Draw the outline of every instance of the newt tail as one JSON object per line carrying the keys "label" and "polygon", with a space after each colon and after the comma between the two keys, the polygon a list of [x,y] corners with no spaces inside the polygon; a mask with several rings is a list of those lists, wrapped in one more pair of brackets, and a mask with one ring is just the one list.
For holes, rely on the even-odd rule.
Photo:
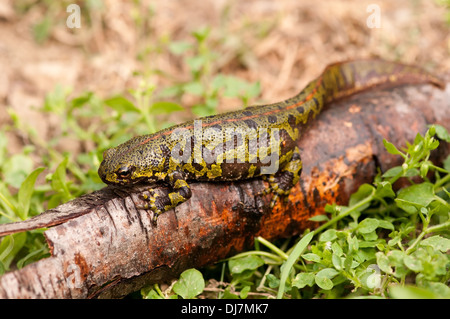
{"label": "newt tail", "polygon": [[265,192],[273,194],[271,207],[280,196],[286,198],[290,190],[299,180],[302,167],[300,152],[296,143],[307,125],[321,112],[324,107],[334,101],[374,87],[390,87],[405,84],[430,83],[443,89],[444,84],[440,79],[417,67],[380,60],[358,60],[332,64],[326,67],[319,77],[312,81],[299,93],[293,97],[282,102],[248,107],[242,110],[205,117],[180,124],[149,135],[137,136],[118,146],[105,151],[98,173],[102,180],[108,184],[128,185],[140,182],[151,184],[160,181],[167,183],[173,189],[166,197],[158,195],[150,188],[150,197],[145,197],[148,203],[144,208],[153,210],[155,223],[158,215],[188,200],[191,196],[190,181],[233,181],[263,176],[268,182],[269,186]]}

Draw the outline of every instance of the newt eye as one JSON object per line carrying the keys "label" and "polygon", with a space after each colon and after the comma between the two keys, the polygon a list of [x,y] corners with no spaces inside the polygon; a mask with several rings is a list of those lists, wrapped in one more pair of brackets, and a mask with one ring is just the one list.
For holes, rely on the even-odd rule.
{"label": "newt eye", "polygon": [[130,177],[133,170],[133,167],[123,166],[119,168],[116,173],[118,177],[122,179],[126,179]]}

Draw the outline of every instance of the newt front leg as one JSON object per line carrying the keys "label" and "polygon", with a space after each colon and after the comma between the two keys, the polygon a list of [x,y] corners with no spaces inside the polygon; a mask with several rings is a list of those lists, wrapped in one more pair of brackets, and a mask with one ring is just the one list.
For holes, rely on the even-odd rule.
{"label": "newt front leg", "polygon": [[160,196],[151,189],[147,190],[150,192],[150,196],[144,195],[141,197],[148,202],[148,203],[143,206],[138,208],[149,209],[154,213],[153,218],[153,223],[156,224],[158,216],[164,212],[171,209],[184,202],[188,200],[192,196],[191,190],[187,182],[183,173],[179,171],[174,171],[166,175],[165,181],[169,186],[173,190],[166,196]]}

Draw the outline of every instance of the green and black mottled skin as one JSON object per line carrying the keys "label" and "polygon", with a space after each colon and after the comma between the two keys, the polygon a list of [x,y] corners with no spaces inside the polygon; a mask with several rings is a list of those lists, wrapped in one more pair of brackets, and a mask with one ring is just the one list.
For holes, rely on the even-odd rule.
{"label": "green and black mottled skin", "polygon": [[[281,196],[287,196],[291,188],[299,181],[302,165],[300,153],[296,143],[306,126],[319,114],[326,104],[376,86],[393,86],[408,83],[422,83],[427,82],[442,87],[441,81],[417,67],[378,60],[359,60],[329,65],[318,78],[309,83],[299,94],[287,100],[272,104],[248,107],[242,110],[201,118],[201,127],[191,121],[165,129],[153,134],[135,137],[116,147],[106,150],[98,172],[102,180],[108,184],[128,185],[140,182],[151,183],[162,181],[168,184],[172,190],[167,197],[158,196],[150,189],[151,197],[145,197],[149,204],[144,207],[154,212],[154,222],[158,215],[188,200],[192,196],[188,181],[233,181],[257,177],[265,174],[264,167],[268,166],[267,158],[256,156],[260,154],[275,155],[272,159],[276,159],[277,170],[269,175],[263,175],[270,185],[266,192],[273,194],[271,206]],[[197,138],[208,129],[213,129],[219,139]],[[177,132],[188,137],[180,145],[180,140],[172,137]],[[207,161],[197,156],[206,150],[210,156]],[[271,140],[268,136],[277,130],[279,138]],[[192,152],[188,153],[184,160],[179,159],[189,147]],[[255,132],[245,136],[238,132]],[[265,139],[260,135],[264,133],[268,134]],[[233,131],[238,133],[230,135]]]}

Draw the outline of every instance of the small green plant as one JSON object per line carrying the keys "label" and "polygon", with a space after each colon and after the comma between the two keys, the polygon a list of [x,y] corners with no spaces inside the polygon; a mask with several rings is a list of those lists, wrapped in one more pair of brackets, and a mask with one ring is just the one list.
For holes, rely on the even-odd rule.
{"label": "small green plant", "polygon": [[141,293],[144,299],[178,299],[178,297],[185,299],[192,299],[201,293],[202,293],[205,287],[205,282],[201,273],[201,272],[195,269],[188,269],[181,273],[179,279],[175,282],[163,292],[158,285],[156,285],[142,289]]}
{"label": "small green plant", "polygon": [[[450,155],[441,167],[435,166],[429,159],[431,151],[437,148],[439,141],[436,137],[450,143],[450,135],[442,126],[431,126],[424,136],[417,134],[413,144],[407,144],[406,149],[400,150],[391,143],[383,141],[389,153],[403,157],[404,163],[400,166],[392,168],[375,179],[373,185],[364,184],[351,196],[348,206],[329,205],[325,208],[328,215],[316,216],[310,219],[325,222],[312,232],[307,232],[289,249],[289,240],[282,243],[279,247],[261,237],[255,238],[255,250],[244,252],[232,257],[225,263],[229,268],[222,267],[221,278],[211,281],[220,284],[213,287],[205,286],[203,293],[216,298],[383,298],[450,298],[449,274],[450,260],[448,253],[450,249],[450,194],[448,190],[450,183]],[[172,298],[180,294],[170,287],[163,293],[157,286],[141,291],[144,298]],[[409,180],[410,185],[397,191],[393,190],[393,184],[401,178]],[[199,287],[205,283],[204,277],[197,274],[195,278],[198,282],[190,285]],[[229,282],[223,281],[228,276]],[[196,289],[195,296],[200,294]]]}
{"label": "small green plant", "polygon": [[199,101],[192,106],[192,112],[198,116],[207,116],[217,113],[220,95],[229,98],[238,98],[242,103],[244,107],[248,106],[249,101],[260,94],[260,82],[250,83],[236,77],[215,73],[213,67],[219,54],[212,49],[208,42],[210,32],[210,28],[202,28],[191,33],[196,42],[177,41],[171,42],[168,46],[170,52],[177,56],[183,56],[183,60],[190,72],[190,79],[184,82],[178,83],[165,89],[161,94],[168,97],[179,96],[184,94],[188,94],[197,98]]}

